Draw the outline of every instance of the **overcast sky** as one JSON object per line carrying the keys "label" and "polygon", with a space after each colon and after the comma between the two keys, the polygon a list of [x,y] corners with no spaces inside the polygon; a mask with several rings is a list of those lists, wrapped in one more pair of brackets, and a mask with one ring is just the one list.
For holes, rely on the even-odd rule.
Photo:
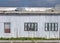
{"label": "overcast sky", "polygon": [[52,7],[58,4],[60,4],[60,0],[0,0],[0,6],[9,6],[20,7],[20,6],[23,7]]}

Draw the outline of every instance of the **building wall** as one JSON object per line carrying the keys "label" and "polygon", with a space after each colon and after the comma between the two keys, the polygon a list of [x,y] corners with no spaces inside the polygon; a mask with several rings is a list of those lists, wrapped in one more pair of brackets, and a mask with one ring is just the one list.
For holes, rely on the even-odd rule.
{"label": "building wall", "polygon": [[[45,23],[56,23],[57,21],[58,25],[58,29],[60,29],[60,16],[56,16],[52,15],[48,16],[50,15],[44,15],[30,16],[25,15],[27,16],[10,16],[0,15],[0,37],[39,37],[52,38],[58,38],[59,36],[59,30],[57,31],[45,31]],[[24,23],[26,22],[34,22],[38,23],[38,31],[24,31]],[[4,22],[10,22],[11,24],[11,33],[4,33]]]}

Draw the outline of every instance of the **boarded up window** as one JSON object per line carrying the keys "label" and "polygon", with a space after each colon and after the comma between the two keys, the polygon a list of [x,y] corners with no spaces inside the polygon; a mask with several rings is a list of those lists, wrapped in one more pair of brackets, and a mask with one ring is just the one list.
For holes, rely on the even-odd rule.
{"label": "boarded up window", "polygon": [[4,23],[4,32],[6,33],[10,33],[10,23]]}

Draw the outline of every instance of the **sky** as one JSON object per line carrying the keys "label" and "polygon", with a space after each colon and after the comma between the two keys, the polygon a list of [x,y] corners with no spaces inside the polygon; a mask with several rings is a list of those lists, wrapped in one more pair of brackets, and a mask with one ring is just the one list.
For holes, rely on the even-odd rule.
{"label": "sky", "polygon": [[6,7],[53,7],[58,4],[60,4],[60,0],[0,0],[0,6],[3,7],[3,6]]}

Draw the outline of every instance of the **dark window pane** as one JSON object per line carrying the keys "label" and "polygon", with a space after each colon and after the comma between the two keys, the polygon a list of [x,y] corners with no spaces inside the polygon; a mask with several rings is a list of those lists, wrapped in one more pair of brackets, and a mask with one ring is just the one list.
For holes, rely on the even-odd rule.
{"label": "dark window pane", "polygon": [[51,25],[51,32],[53,30],[52,26],[52,22]]}
{"label": "dark window pane", "polygon": [[47,23],[47,31],[49,31],[49,23]]}

